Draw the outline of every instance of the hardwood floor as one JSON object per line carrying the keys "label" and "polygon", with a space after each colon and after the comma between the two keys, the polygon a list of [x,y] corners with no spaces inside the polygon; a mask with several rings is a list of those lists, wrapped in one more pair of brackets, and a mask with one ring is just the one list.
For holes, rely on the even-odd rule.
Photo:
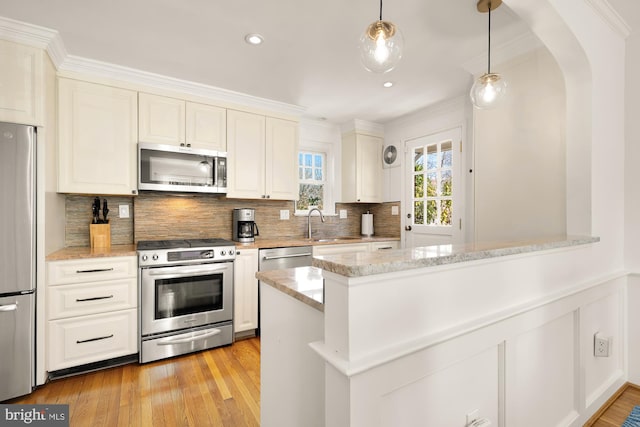
{"label": "hardwood floor", "polygon": [[613,396],[603,406],[583,427],[620,427],[624,422],[635,405],[640,405],[640,387],[630,383],[627,383]]}
{"label": "hardwood floor", "polygon": [[61,403],[70,405],[70,426],[110,427],[115,426],[152,426],[156,427],[191,426],[197,427],[208,426],[231,427],[260,426],[260,342],[258,337],[237,341],[230,346],[141,365],[132,364],[52,381],[39,388],[30,395],[5,403],[50,404]]}

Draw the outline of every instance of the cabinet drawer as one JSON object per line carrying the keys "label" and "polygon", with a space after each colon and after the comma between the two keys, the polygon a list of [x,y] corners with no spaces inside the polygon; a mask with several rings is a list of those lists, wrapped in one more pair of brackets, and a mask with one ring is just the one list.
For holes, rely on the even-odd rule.
{"label": "cabinet drawer", "polygon": [[313,246],[313,255],[316,256],[357,253],[358,252],[367,252],[369,249],[369,243],[357,243],[355,244],[339,244],[319,246]]}
{"label": "cabinet drawer", "polygon": [[397,241],[387,241],[383,242],[372,242],[371,245],[371,251],[398,249],[399,247],[399,242]]}
{"label": "cabinet drawer", "polygon": [[81,259],[65,261],[56,261],[48,263],[48,276],[47,280],[49,286],[64,284],[84,283],[117,279],[137,277],[137,258],[133,256],[125,257],[112,257]]}
{"label": "cabinet drawer", "polygon": [[77,318],[49,321],[49,357],[48,370],[52,371],[137,353],[137,310],[131,309],[106,314],[94,315]]}
{"label": "cabinet drawer", "polygon": [[48,292],[49,319],[57,319],[82,315],[95,314],[128,309],[137,307],[137,280],[133,278],[86,284],[63,285],[51,287]]}

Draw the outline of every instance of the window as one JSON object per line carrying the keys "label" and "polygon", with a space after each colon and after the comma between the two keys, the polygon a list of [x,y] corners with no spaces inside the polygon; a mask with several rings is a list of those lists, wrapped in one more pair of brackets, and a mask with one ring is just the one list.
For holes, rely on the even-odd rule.
{"label": "window", "polygon": [[296,211],[307,211],[314,207],[324,210],[326,199],[325,193],[327,185],[326,178],[327,174],[326,167],[326,154],[322,152],[308,151],[301,151],[298,155],[299,196],[299,200],[296,203]]}
{"label": "window", "polygon": [[413,201],[414,225],[441,226],[452,226],[453,182],[452,140],[441,142],[413,148]]}

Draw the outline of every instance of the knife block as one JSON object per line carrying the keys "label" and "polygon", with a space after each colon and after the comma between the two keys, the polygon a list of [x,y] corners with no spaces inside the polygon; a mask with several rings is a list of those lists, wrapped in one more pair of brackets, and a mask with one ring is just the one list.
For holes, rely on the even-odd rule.
{"label": "knife block", "polygon": [[111,245],[111,237],[110,224],[90,224],[90,244],[91,248],[109,248]]}

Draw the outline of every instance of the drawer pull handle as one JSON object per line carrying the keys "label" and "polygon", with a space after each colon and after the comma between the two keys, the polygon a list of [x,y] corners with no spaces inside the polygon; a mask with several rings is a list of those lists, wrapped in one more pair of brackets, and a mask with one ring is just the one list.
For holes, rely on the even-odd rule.
{"label": "drawer pull handle", "polygon": [[115,269],[113,268],[106,268],[102,269],[98,269],[82,270],[76,270],[76,273],[80,274],[81,273],[86,273],[105,272],[112,271]]}
{"label": "drawer pull handle", "polygon": [[100,300],[113,298],[114,296],[115,295],[111,295],[107,296],[93,297],[88,298],[76,299],[76,302],[83,302]]}
{"label": "drawer pull handle", "polygon": [[114,337],[114,334],[109,334],[111,335],[100,337],[92,338],[84,340],[76,340],[77,344],[85,343],[90,342],[102,340]]}
{"label": "drawer pull handle", "polygon": [[393,247],[391,246],[386,246],[384,247],[379,247],[378,250],[384,250],[393,249]]}

